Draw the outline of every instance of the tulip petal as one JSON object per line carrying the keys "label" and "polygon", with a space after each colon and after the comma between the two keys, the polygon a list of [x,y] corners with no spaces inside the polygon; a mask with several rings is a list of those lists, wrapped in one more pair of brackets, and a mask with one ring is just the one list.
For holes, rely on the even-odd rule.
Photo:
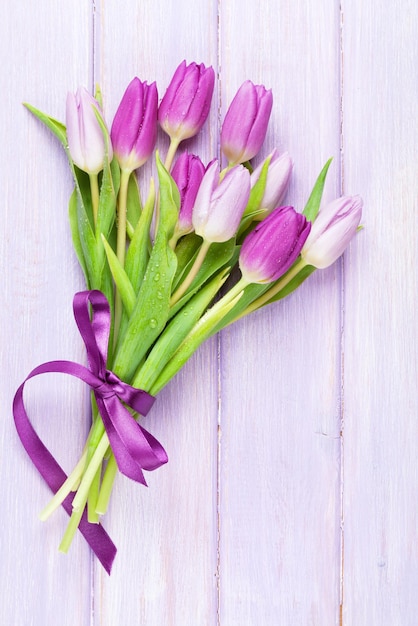
{"label": "tulip petal", "polygon": [[267,283],[274,282],[289,269],[299,255],[309,233],[311,225],[302,214],[298,213],[290,206],[277,208],[260,223],[253,231],[249,233],[242,244],[239,261],[240,269],[245,280],[249,283]]}

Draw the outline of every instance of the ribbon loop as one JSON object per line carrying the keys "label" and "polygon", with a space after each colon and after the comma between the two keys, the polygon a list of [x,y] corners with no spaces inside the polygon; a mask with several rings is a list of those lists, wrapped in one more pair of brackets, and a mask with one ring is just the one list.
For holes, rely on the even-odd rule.
{"label": "ribbon loop", "polygon": [[[146,485],[142,469],[153,471],[168,461],[167,454],[159,442],[136,421],[126,406],[145,417],[153,403],[155,398],[143,390],[137,389],[122,381],[110,370],[106,368],[108,344],[111,322],[110,308],[107,300],[103,293],[97,290],[76,293],[73,301],[74,317],[86,347],[89,369],[71,361],[52,361],[39,366],[32,371],[18,389],[13,400],[13,414],[18,434],[29,456],[52,491],[56,493],[67,478],[65,473],[37,435],[27,415],[23,399],[24,385],[29,379],[41,374],[52,372],[64,373],[81,379],[91,387],[95,395],[97,406],[119,469],[125,476]],[[79,528],[109,574],[116,552],[116,548],[100,524],[89,524],[85,511]],[[72,511],[71,501],[73,496],[69,495],[62,504],[70,516]],[[91,305],[92,315],[90,320],[89,304]]]}

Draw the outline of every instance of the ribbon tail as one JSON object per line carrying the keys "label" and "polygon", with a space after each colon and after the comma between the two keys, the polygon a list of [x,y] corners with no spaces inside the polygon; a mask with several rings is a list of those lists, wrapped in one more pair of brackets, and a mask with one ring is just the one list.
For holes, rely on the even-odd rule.
{"label": "ribbon tail", "polygon": [[138,424],[129,412],[121,403],[116,395],[105,398],[96,395],[97,403],[119,470],[126,476],[147,486],[142,469],[151,470],[156,469],[168,461],[167,455],[163,447],[154,437]]}
{"label": "ribbon tail", "polygon": [[[117,548],[104,528],[101,524],[93,524],[88,522],[87,511],[85,510],[80,521],[78,528],[103,566],[106,572],[110,575],[113,562],[117,552]],[[70,517],[72,513],[72,500],[74,496],[69,494],[62,504],[62,505]],[[66,478],[64,471],[63,476]]]}
{"label": "ribbon tail", "polygon": [[[67,478],[66,474],[40,439],[27,416],[23,400],[23,391],[26,380],[18,389],[13,400],[13,413],[16,429],[23,446],[37,469],[53,493],[56,493]],[[116,554],[116,547],[101,524],[90,524],[87,519],[87,514],[84,512],[78,528],[85,538],[108,574],[110,574],[112,564]],[[72,512],[72,501],[73,495],[69,494],[61,505],[69,516]],[[36,370],[32,371],[28,378],[36,374]]]}

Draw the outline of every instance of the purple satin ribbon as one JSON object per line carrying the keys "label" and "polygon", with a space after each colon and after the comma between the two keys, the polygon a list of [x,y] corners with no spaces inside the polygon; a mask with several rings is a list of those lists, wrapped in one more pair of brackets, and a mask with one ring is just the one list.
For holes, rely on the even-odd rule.
{"label": "purple satin ribbon", "polygon": [[[92,388],[119,470],[129,478],[146,485],[142,469],[154,470],[168,461],[167,455],[163,447],[151,434],[138,424],[121,401],[142,415],[146,415],[156,399],[144,391],[134,388],[120,380],[114,373],[106,369],[107,353],[111,319],[109,305],[102,292],[95,290],[76,293],[73,302],[74,315],[81,335],[86,346],[89,369],[73,361],[53,361],[45,363],[33,369],[16,392],[13,403],[13,413],[17,432],[30,458],[52,491],[56,493],[68,477],[38,436],[29,419],[24,406],[23,393],[25,383],[30,379],[41,374],[55,372],[67,374],[79,378]],[[87,515],[85,510],[80,523],[79,529],[109,574],[117,549],[106,532],[100,524],[92,524],[87,521]],[[69,494],[62,504],[67,513],[71,515],[73,494]],[[91,320],[89,312],[89,302],[92,309]]]}

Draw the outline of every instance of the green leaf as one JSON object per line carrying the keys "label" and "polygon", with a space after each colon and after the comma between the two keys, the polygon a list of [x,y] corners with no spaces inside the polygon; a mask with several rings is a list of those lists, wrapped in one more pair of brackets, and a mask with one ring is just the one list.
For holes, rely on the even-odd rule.
{"label": "green leaf", "polygon": [[[138,183],[135,172],[133,172],[129,179],[127,195],[127,220],[129,224],[129,229],[131,229],[131,233],[132,235],[137,225],[141,215],[143,209],[140,195]],[[131,234],[129,238],[132,238]]]}
{"label": "green leaf", "polygon": [[[204,283],[220,269],[226,266],[235,252],[235,237],[228,241],[221,243],[215,243],[211,245],[201,267],[187,292],[184,295],[172,308],[170,312],[170,318],[181,308]],[[195,261],[193,257],[192,262]]]}
{"label": "green leaf", "polygon": [[302,269],[281,291],[270,299],[264,306],[271,303],[282,299],[290,294],[298,288],[317,268],[310,265],[305,265]]}
{"label": "green leaf", "polygon": [[[275,283],[261,284],[252,284],[247,286],[242,297],[231,311],[225,316],[214,330],[214,333],[219,331],[235,321],[252,303],[264,294],[276,284],[286,278],[286,274]],[[315,267],[308,265],[302,267],[295,277],[288,282],[280,291],[263,304],[259,306],[256,310],[258,310],[265,306],[274,302],[280,300],[289,295],[294,291],[315,271]]]}
{"label": "green leaf", "polygon": [[75,188],[69,200],[69,219],[74,249],[85,277],[87,287],[90,288],[90,284],[86,262],[84,256],[83,247],[81,241],[78,223],[77,206],[77,193]]}
{"label": "green leaf", "polygon": [[128,277],[117,256],[102,234],[101,236],[109,265],[112,275],[126,311],[129,317],[131,315],[136,301],[136,294]]}
{"label": "green leaf", "polygon": [[176,288],[193,263],[193,261],[202,243],[202,238],[193,232],[181,238],[177,244],[175,250],[177,258],[177,270],[173,282],[173,289]]}
{"label": "green leaf", "polygon": [[150,228],[155,202],[155,189],[153,180],[151,178],[150,185],[150,189],[148,197],[141,215],[134,231],[127,253],[125,263],[125,270],[135,292],[138,293],[141,284],[144,276],[149,256]]}
{"label": "green leaf", "polygon": [[81,243],[80,232],[78,228],[77,205],[77,192],[75,189],[71,195],[68,207],[68,213],[74,249],[81,267],[82,268],[88,289],[90,283],[87,268],[86,261],[84,257],[83,247]]}
{"label": "green leaf", "polygon": [[[108,244],[110,239],[116,216],[117,195],[119,190],[120,182],[120,169],[116,159],[109,161],[110,143],[110,136],[105,122],[100,112],[96,109],[93,109],[102,131],[105,145],[105,153],[100,186],[99,202],[97,216],[97,222],[95,228],[95,257],[100,288],[111,302],[113,308],[113,290],[112,277],[109,264],[106,261],[106,256],[102,236],[103,234]],[[101,93],[98,88],[97,96],[101,99]]]}
{"label": "green leaf", "polygon": [[100,236],[102,233],[107,240],[116,216],[116,210],[117,194],[119,190],[120,182],[120,169],[116,159],[109,161],[110,143],[110,139],[106,124],[99,110],[94,107],[94,113],[102,131],[105,147],[105,155],[101,180],[99,202],[96,229],[96,233],[99,249],[102,244]]}
{"label": "green leaf", "polygon": [[236,303],[217,325],[212,330],[212,335],[215,334],[230,324],[255,300],[266,292],[271,286],[271,284],[256,284],[254,283],[249,285],[245,288],[241,298]]}
{"label": "green leaf", "polygon": [[320,173],[316,181],[306,205],[303,211],[304,216],[305,215],[306,219],[312,222],[316,219],[317,214],[319,210],[326,178],[329,167],[332,161],[331,157],[326,163]]}
{"label": "green leaf", "polygon": [[[85,186],[89,189],[88,175],[86,182],[83,177],[77,178],[76,191],[77,202],[76,204],[77,224],[79,236],[79,240],[85,261],[85,265],[88,277],[88,283],[92,289],[100,289],[101,283],[101,270],[103,264],[97,252],[97,240],[91,224],[91,204],[89,207],[89,197]],[[103,249],[102,242],[100,247]],[[105,256],[103,251],[103,260]]]}
{"label": "green leaf", "polygon": [[178,313],[167,326],[155,344],[142,367],[135,377],[133,383],[135,387],[147,390],[151,387],[165,366],[172,357],[180,345],[198,321],[225,281],[228,275],[225,271],[222,271],[198,292]]}
{"label": "green leaf", "polygon": [[[77,199],[76,206],[76,210],[73,209],[73,221],[77,217],[78,241],[77,243],[82,251],[85,263],[83,268],[86,271],[88,278],[87,282],[90,288],[102,290],[103,285],[107,285],[111,277],[109,268],[106,263],[106,257],[100,234],[94,231],[92,213],[90,188],[90,184],[88,175],[72,165],[76,187],[75,191]],[[108,273],[107,277],[103,276]]]}
{"label": "green leaf", "polygon": [[158,227],[156,237],[156,241],[160,237],[168,244],[173,235],[175,226],[178,218],[180,203],[180,195],[176,184],[162,163],[157,151],[156,159],[159,182],[159,199],[160,211]]}
{"label": "green leaf", "polygon": [[[100,235],[102,231],[108,239],[114,220],[117,190],[119,186],[119,175],[117,164],[110,164],[106,158],[102,179],[99,205],[98,226],[95,233],[93,222],[89,176],[74,165],[69,152],[65,125],[27,103],[23,105],[56,136],[63,146],[67,155],[73,175],[76,189],[70,199],[69,210],[70,225],[75,250],[89,287],[105,290],[109,295],[110,273],[105,262],[106,258]],[[98,114],[98,119],[104,133],[108,153],[109,143],[109,136],[102,118]]]}
{"label": "green leaf", "polygon": [[181,344],[163,370],[151,388],[150,393],[154,394],[158,393],[181,368],[205,340],[213,334],[213,329],[239,300],[242,293],[236,296],[231,302],[220,307],[213,306],[197,323]]}
{"label": "green leaf", "polygon": [[36,117],[57,137],[67,151],[67,144],[66,129],[65,125],[51,117],[47,115],[31,105],[27,103],[22,104]]}
{"label": "green leaf", "polygon": [[171,287],[177,264],[176,255],[169,245],[177,221],[179,204],[179,195],[174,182],[162,164],[157,153],[157,167],[159,179],[160,201],[160,214],[158,228],[154,244],[143,281],[140,287],[136,303],[133,311],[121,340],[118,344],[114,367],[114,372],[123,380],[131,380],[139,364],[151,346],[160,334],[167,322],[170,306]]}
{"label": "green leaf", "polygon": [[[237,241],[241,244],[248,234],[257,226],[259,221],[260,221],[260,217],[263,218],[267,212],[266,210],[262,209],[257,209],[242,218],[239,229],[237,235]],[[256,218],[259,218],[256,222],[255,223]]]}
{"label": "green leaf", "polygon": [[259,177],[257,181],[252,188],[250,193],[249,200],[245,209],[243,216],[244,218],[252,214],[259,209],[263,198],[267,181],[268,170],[270,163],[271,159],[271,155],[267,157],[264,163]]}
{"label": "green leaf", "polygon": [[101,182],[96,230],[96,235],[99,237],[102,233],[108,239],[111,230],[115,221],[116,213],[117,194],[119,189],[120,181],[120,170],[115,158],[110,164],[106,155]]}

